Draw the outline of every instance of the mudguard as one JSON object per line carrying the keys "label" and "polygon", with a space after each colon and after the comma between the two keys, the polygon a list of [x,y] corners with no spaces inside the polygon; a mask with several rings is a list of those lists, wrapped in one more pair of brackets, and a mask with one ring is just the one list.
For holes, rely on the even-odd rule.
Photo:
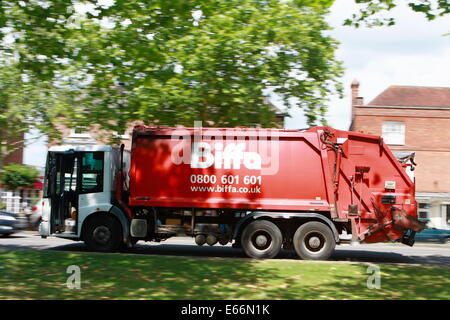
{"label": "mudguard", "polygon": [[113,205],[109,211],[109,212],[113,214],[117,217],[121,224],[123,232],[123,238],[125,242],[127,242],[130,236],[130,231],[129,222],[127,218],[125,213],[118,207]]}

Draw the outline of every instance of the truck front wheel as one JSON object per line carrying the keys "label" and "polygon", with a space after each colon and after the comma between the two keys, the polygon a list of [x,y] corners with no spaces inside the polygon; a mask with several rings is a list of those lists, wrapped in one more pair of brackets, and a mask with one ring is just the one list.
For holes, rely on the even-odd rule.
{"label": "truck front wheel", "polygon": [[249,224],[243,231],[241,241],[241,245],[246,255],[252,258],[261,259],[265,258],[269,259],[275,257],[280,252],[283,238],[280,230],[274,223],[264,220],[258,220]]}
{"label": "truck front wheel", "polygon": [[122,239],[122,232],[121,227],[118,221],[113,217],[105,215],[99,215],[93,217],[88,220],[84,230],[84,240],[87,246],[91,249],[95,251],[106,252],[112,252],[116,251],[121,243]]}
{"label": "truck front wheel", "polygon": [[295,250],[300,257],[301,258],[307,260],[325,260],[329,258],[334,251],[336,243],[334,237],[332,230],[323,223],[314,221],[305,223],[298,228],[293,237],[293,242]]}

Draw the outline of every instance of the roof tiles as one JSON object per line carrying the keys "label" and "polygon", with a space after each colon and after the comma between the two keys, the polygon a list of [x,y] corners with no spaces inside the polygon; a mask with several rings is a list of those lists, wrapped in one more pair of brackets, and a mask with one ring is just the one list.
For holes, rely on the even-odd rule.
{"label": "roof tiles", "polygon": [[450,88],[444,87],[431,87],[409,86],[398,86],[394,85],[389,87],[380,94],[367,105],[376,106],[409,106],[432,107],[450,107]]}

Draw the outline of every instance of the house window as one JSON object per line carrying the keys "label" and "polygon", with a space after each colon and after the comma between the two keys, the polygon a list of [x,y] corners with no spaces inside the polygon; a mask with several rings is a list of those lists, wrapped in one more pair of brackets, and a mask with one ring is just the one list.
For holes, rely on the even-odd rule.
{"label": "house window", "polygon": [[419,219],[423,220],[428,219],[429,221],[431,214],[431,204],[429,203],[419,203],[419,207],[418,214]]}
{"label": "house window", "polygon": [[404,145],[405,143],[405,124],[402,122],[387,121],[383,123],[382,130],[382,136],[386,143],[390,145]]}
{"label": "house window", "polygon": [[445,224],[450,225],[450,204],[444,204],[443,206],[442,204],[443,210],[444,225]]}
{"label": "house window", "polygon": [[89,138],[91,137],[89,133],[88,128],[84,126],[77,126],[73,129],[71,129],[69,137],[76,137],[85,138]]}

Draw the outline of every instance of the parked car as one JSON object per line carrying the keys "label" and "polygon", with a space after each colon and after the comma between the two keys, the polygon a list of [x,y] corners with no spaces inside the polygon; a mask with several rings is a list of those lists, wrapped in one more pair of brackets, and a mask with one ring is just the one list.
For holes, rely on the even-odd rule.
{"label": "parked car", "polygon": [[442,229],[438,229],[432,226],[430,220],[422,220],[427,223],[426,224],[426,229],[423,230],[415,235],[415,241],[418,242],[432,242],[445,243],[450,244],[450,230]]}
{"label": "parked car", "polygon": [[41,198],[31,209],[31,213],[29,217],[29,227],[34,230],[37,230],[41,221],[42,217],[42,210],[43,206],[42,204],[43,200]]}
{"label": "parked car", "polygon": [[27,227],[27,222],[25,217],[20,216],[17,214],[5,211],[0,211],[0,235],[3,236],[8,236],[14,233],[24,229]]}

